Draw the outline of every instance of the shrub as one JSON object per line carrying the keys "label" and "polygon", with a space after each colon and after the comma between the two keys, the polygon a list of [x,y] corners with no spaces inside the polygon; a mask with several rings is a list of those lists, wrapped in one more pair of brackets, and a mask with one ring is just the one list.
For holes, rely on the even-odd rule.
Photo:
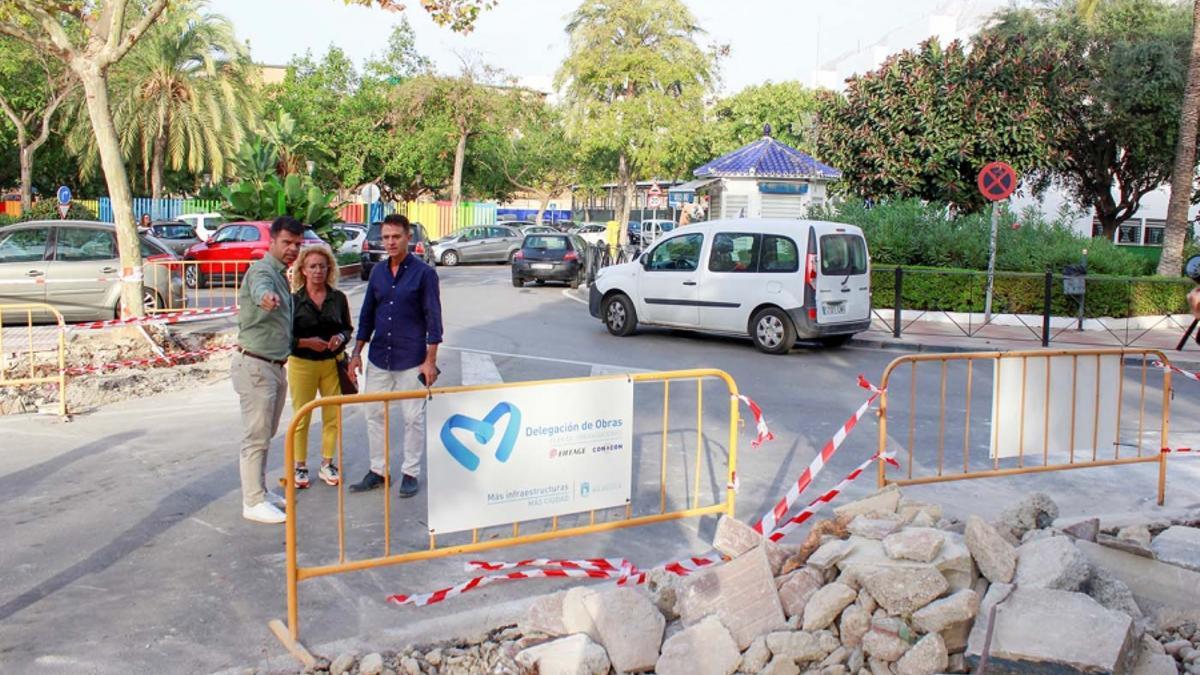
{"label": "shrub", "polygon": [[[35,202],[29,210],[22,213],[17,220],[21,222],[37,220],[59,220],[58,205],[55,199],[42,199]],[[74,220],[93,221],[97,220],[96,214],[91,210],[78,202],[71,202],[65,219]]]}
{"label": "shrub", "polygon": [[[864,229],[873,261],[878,264],[985,270],[988,263],[990,232],[990,213],[954,214],[944,205],[911,200],[902,200],[867,207],[861,201],[814,209],[811,217],[856,225]],[[1124,276],[1140,276],[1154,273],[1153,263],[1104,239],[1089,239],[1071,229],[1067,212],[1049,220],[1032,207],[1016,214],[1003,209],[999,218],[996,270],[1017,272],[1044,272],[1047,268],[1059,273],[1067,265],[1079,262],[1083,248],[1088,250],[1088,265],[1090,273]],[[1013,229],[1013,223],[1020,223],[1019,229]]]}
{"label": "shrub", "polygon": [[[1147,277],[1135,278],[1088,274],[1083,314],[1089,318],[1104,317],[1121,318],[1137,316],[1187,313],[1186,294],[1195,284],[1184,278]],[[984,311],[987,274],[974,270],[906,266],[903,273],[901,306],[913,310],[938,310],[980,313]],[[1041,315],[1044,303],[1045,274],[997,272],[994,285],[993,312]],[[893,307],[895,299],[895,267],[877,266],[872,269],[873,304],[878,308]],[[1078,313],[1077,301],[1063,293],[1062,276],[1055,274],[1051,286],[1051,315],[1072,317]]]}

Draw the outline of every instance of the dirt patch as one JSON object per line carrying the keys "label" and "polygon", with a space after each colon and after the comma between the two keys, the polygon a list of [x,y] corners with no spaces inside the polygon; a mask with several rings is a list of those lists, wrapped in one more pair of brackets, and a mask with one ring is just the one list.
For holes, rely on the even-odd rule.
{"label": "dirt patch", "polygon": [[[233,333],[175,333],[164,327],[149,326],[144,329],[127,328],[69,333],[66,352],[67,388],[67,410],[71,414],[85,412],[110,403],[190,388],[227,377],[234,338]],[[0,415],[42,412],[56,413],[59,393],[56,384],[0,386]],[[37,376],[51,376],[57,372],[57,351],[29,351],[7,354],[3,372],[4,377],[28,377],[31,358]]]}

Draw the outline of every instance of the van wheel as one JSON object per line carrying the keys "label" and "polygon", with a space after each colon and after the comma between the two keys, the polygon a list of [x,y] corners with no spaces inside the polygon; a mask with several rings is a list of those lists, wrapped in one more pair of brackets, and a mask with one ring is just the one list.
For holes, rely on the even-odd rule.
{"label": "van wheel", "polygon": [[457,265],[459,261],[458,254],[454,251],[446,251],[441,258],[441,265],[451,267]]}
{"label": "van wheel", "polygon": [[519,288],[523,288],[525,284],[524,280],[521,278],[513,275],[512,280],[512,286]]}
{"label": "van wheel", "polygon": [[836,348],[846,345],[852,338],[854,334],[844,334],[840,335],[828,336],[819,339],[820,343],[825,347],[830,348]]}
{"label": "van wheel", "polygon": [[778,308],[769,307],[762,310],[755,315],[751,323],[751,336],[756,347],[762,352],[772,354],[785,354],[790,351],[796,340],[796,332],[790,318],[787,314]]}
{"label": "van wheel", "polygon": [[611,334],[622,337],[630,335],[635,331],[637,323],[636,313],[629,298],[623,294],[617,294],[605,299],[601,313],[606,327]]}

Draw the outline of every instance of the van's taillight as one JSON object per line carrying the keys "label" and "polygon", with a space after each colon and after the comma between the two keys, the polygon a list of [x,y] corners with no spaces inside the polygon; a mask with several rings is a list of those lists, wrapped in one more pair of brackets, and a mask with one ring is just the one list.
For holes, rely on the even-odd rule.
{"label": "van's taillight", "polygon": [[808,253],[806,259],[805,279],[809,286],[816,290],[816,283],[817,257],[815,253]]}
{"label": "van's taillight", "polygon": [[414,253],[419,256],[423,256],[425,252],[425,249],[422,242],[417,242],[414,248]]}
{"label": "van's taillight", "polygon": [[574,261],[578,260],[578,256],[576,252],[572,251],[569,251],[564,254],[563,261]]}
{"label": "van's taillight", "polygon": [[364,253],[368,253],[369,251],[369,241],[366,239],[364,239],[361,246],[361,252]]}
{"label": "van's taillight", "polygon": [[514,253],[513,258],[515,260],[521,260],[525,258],[524,254],[522,250],[518,250]]}

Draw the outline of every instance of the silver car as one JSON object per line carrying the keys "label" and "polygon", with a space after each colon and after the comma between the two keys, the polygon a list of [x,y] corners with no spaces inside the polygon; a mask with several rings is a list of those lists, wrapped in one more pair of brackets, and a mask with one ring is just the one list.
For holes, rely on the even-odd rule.
{"label": "silver car", "polygon": [[433,243],[432,248],[433,259],[439,264],[449,266],[470,262],[511,262],[515,253],[519,250],[525,236],[517,229],[501,225],[481,225],[463,228]]}
{"label": "silver car", "polygon": [[[69,321],[88,321],[112,319],[119,316],[118,308],[121,272],[114,224],[84,221],[32,221],[13,225],[0,229],[0,305],[36,302],[52,305]],[[148,308],[182,308],[184,304],[184,288],[178,272],[153,263],[176,258],[165,245],[151,236],[143,234],[139,236],[142,257],[145,262],[143,299]]]}

